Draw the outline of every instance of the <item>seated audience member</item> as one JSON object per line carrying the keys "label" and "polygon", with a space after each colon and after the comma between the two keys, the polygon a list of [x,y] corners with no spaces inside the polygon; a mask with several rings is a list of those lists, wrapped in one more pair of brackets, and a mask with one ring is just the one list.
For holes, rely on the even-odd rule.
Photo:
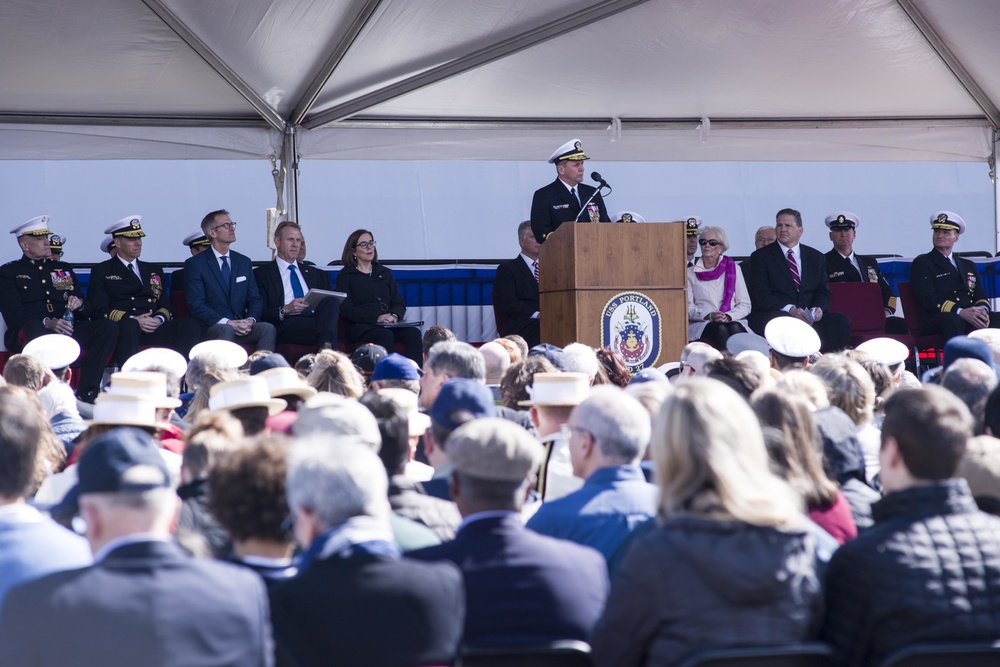
{"label": "seated audience member", "polygon": [[656,487],[647,483],[638,463],[650,438],[650,423],[647,413],[640,403],[618,388],[597,388],[574,409],[569,419],[569,452],[574,474],[585,481],[582,488],[561,498],[544,502],[527,524],[529,528],[543,534],[569,540],[595,548],[609,561],[632,529],[656,514],[658,495]]}
{"label": "seated audience member", "polygon": [[28,494],[33,490],[36,465],[43,426],[40,416],[26,399],[7,389],[0,392],[0,607],[9,589],[52,572],[85,567],[91,563],[90,548],[85,540],[59,525],[27,503]]}
{"label": "seated audience member", "polygon": [[[639,401],[648,414],[651,424],[655,419],[665,399],[673,391],[673,386],[665,376],[663,380],[636,382],[631,383],[625,390],[626,394]],[[643,455],[639,465],[647,482],[654,483],[654,465],[652,459],[652,453],[648,442],[644,449]],[[616,561],[613,557],[609,562],[611,572],[615,570]],[[646,369],[635,376],[639,377],[648,371],[659,370],[657,369]],[[621,548],[618,555],[622,554]]]}
{"label": "seated audience member", "polygon": [[453,468],[447,449],[447,440],[454,430],[463,424],[476,419],[496,416],[496,407],[493,401],[491,392],[482,384],[474,380],[463,378],[449,379],[439,387],[434,402],[429,411],[431,422],[424,439],[425,451],[428,461],[434,468],[433,478],[422,484],[424,489],[430,495],[450,501],[449,482]]}
{"label": "seated audience member", "polygon": [[565,367],[563,370],[570,373],[583,373],[587,378],[588,384],[593,384],[598,373],[601,368],[601,364],[598,360],[595,349],[587,345],[580,343],[571,343],[563,349],[565,357]]}
{"label": "seated audience member", "polygon": [[454,541],[410,554],[414,558],[431,561],[446,560],[456,563],[462,570],[466,586],[467,612],[463,641],[467,646],[536,645],[563,639],[586,641],[605,601],[609,585],[605,565],[597,551],[537,534],[521,524],[520,512],[543,452],[536,441],[523,430],[503,419],[482,419],[460,426],[448,441],[454,469],[451,480],[452,495],[464,519]]}
{"label": "seated audience member", "polygon": [[219,383],[238,380],[244,376],[240,371],[225,367],[213,367],[201,374],[197,383],[188,386],[194,391],[186,410],[185,419],[189,424],[195,422],[203,412],[208,411],[211,391]]}
{"label": "seated audience member", "polygon": [[981,278],[974,263],[954,252],[954,247],[960,236],[966,229],[966,222],[954,212],[939,211],[930,217],[934,250],[915,257],[910,268],[910,285],[921,310],[921,332],[912,332],[925,335],[940,334],[947,340],[979,329],[1000,327],[1000,314],[991,311]]}
{"label": "seated audience member", "polygon": [[376,420],[369,410],[355,400],[336,394],[323,392],[312,397],[300,406],[299,415],[293,426],[293,432],[296,437],[323,436],[338,440],[345,439],[365,446],[377,452],[381,444],[381,437]]}
{"label": "seated audience member", "polygon": [[970,338],[974,338],[982,340],[988,344],[993,354],[993,359],[992,363],[995,365],[1000,365],[1000,330],[988,328],[984,329],[978,329],[973,331],[968,334]]}
{"label": "seated audience member", "polygon": [[[86,536],[94,553],[94,566],[47,575],[11,591],[0,614],[0,664],[49,666],[73,664],[129,667],[149,664],[153,655],[158,664],[230,664],[262,666],[272,664],[272,645],[267,599],[263,584],[256,575],[231,565],[188,556],[170,540],[180,501],[172,491],[170,476],[154,438],[134,428],[116,428],[93,439],[79,458],[79,483],[72,494],[86,523]],[[49,628],[59,628],[58,640],[54,641]]]}
{"label": "seated audience member", "polygon": [[521,349],[511,340],[505,337],[495,339],[491,342],[495,343],[503,347],[508,353],[510,364],[516,363],[522,359]]}
{"label": "seated audience member", "polygon": [[431,348],[436,344],[440,342],[456,342],[457,338],[451,330],[442,325],[432,325],[426,330],[422,336],[422,360],[425,364],[429,356]]}
{"label": "seated audience member", "polygon": [[364,393],[365,389],[364,381],[349,357],[340,352],[332,350],[324,350],[316,355],[313,367],[305,382],[318,391],[332,393],[352,398],[358,398]]}
{"label": "seated audience member", "polygon": [[780,448],[768,449],[770,458],[781,477],[797,491],[805,504],[808,516],[841,544],[856,537],[858,533],[848,502],[835,483],[829,479],[823,469],[820,452],[822,445],[819,433],[812,416],[809,404],[802,398],[776,390],[767,390],[754,397],[752,406],[762,426],[772,427],[781,434]]}
{"label": "seated audience member", "polygon": [[75,441],[86,429],[87,425],[82,419],[78,409],[76,399],[70,386],[62,382],[51,382],[36,393],[53,432],[66,450],[67,456],[71,455],[75,447]]}
{"label": "seated audience member", "polygon": [[706,365],[712,362],[722,358],[722,353],[705,343],[697,341],[686,344],[682,351],[679,359],[680,363],[680,377],[688,377],[696,375],[704,375]]}
{"label": "seated audience member", "polygon": [[770,358],[772,368],[784,373],[790,370],[806,368],[809,364],[809,358],[819,352],[821,342],[819,337],[814,330],[803,322],[794,318],[776,318],[768,322],[763,335],[770,347]]}
{"label": "seated audience member", "polygon": [[9,357],[4,365],[3,374],[4,381],[7,385],[24,387],[33,392],[38,392],[48,384],[54,377],[46,365],[39,359],[32,355],[14,354]]}
{"label": "seated audience member", "polygon": [[521,250],[518,256],[511,260],[502,262],[497,268],[493,286],[493,303],[505,321],[503,330],[499,331],[500,335],[517,334],[522,335],[531,347],[540,344],[539,303],[539,254],[540,244],[533,234],[530,221],[524,221],[517,227],[518,240]]}
{"label": "seated audience member", "polygon": [[660,496],[658,525],[631,545],[617,570],[608,602],[591,639],[595,667],[679,664],[699,649],[724,646],[768,646],[801,642],[813,636],[822,603],[820,582],[815,571],[814,544],[796,492],[770,472],[762,435],[753,411],[734,391],[711,379],[693,378],[677,384],[672,395],[668,396],[654,425],[652,440]]}
{"label": "seated audience member", "polygon": [[209,407],[212,411],[225,410],[240,421],[245,436],[255,436],[265,431],[267,418],[284,410],[287,405],[286,400],[271,398],[266,380],[258,376],[253,376],[220,383],[212,387],[210,394]]}
{"label": "seated audience member", "polygon": [[426,414],[419,411],[417,393],[400,387],[391,387],[384,389],[379,389],[377,393],[396,402],[399,407],[407,417],[409,450],[403,472],[406,477],[414,481],[423,483],[431,479],[434,473],[433,467],[417,460],[417,452],[421,439],[425,434],[431,423],[430,417]]}
{"label": "seated audience member", "polygon": [[[516,334],[512,334],[502,337],[505,339],[513,343],[518,349],[520,353],[520,360],[526,358],[530,349],[526,341],[522,336]],[[512,360],[513,362],[517,360]]]}
{"label": "seated audience member", "polygon": [[402,405],[389,396],[376,393],[367,393],[359,400],[376,418],[381,436],[381,448],[377,451],[389,477],[388,497],[390,506],[395,513],[428,526],[443,540],[452,540],[462,517],[453,502],[427,495],[420,483],[405,476],[406,465],[412,458],[409,416]]}
{"label": "seated audience member", "polygon": [[392,388],[401,388],[412,392],[415,396],[419,394],[420,388],[420,371],[418,366],[411,360],[404,356],[397,353],[388,354],[384,359],[377,362],[373,370],[369,387],[373,391]]}
{"label": "seated audience member", "polygon": [[996,640],[1000,619],[1000,519],[978,511],[966,481],[955,476],[972,432],[972,419],[960,400],[939,387],[899,390],[888,400],[882,432],[881,479],[886,496],[873,506],[876,525],[839,549],[831,560],[826,578],[826,617],[821,637],[833,647],[837,664],[854,667],[878,665],[895,652],[913,644]]}
{"label": "seated audience member", "polygon": [[[754,242],[755,250],[758,250],[766,245],[773,243],[777,240],[776,231],[773,226],[766,225],[760,227],[755,233]],[[749,291],[752,273],[752,260],[750,256],[740,263],[740,268]]]}
{"label": "seated audience member", "polygon": [[308,354],[302,356],[294,365],[295,369],[304,380],[307,377],[314,367],[316,354]]}
{"label": "seated audience member", "polygon": [[965,479],[980,510],[995,515],[1000,515],[1000,440],[990,435],[980,435],[969,440],[956,476]]}
{"label": "seated audience member", "polygon": [[894,386],[919,386],[919,382],[912,373],[906,370],[904,365],[911,352],[905,344],[891,338],[881,337],[863,342],[856,349],[860,352],[866,353],[879,362],[885,364],[893,378]]}
{"label": "seated audience member", "polygon": [[472,379],[485,384],[486,372],[485,360],[476,348],[466,343],[456,341],[438,343],[432,347],[424,365],[424,373],[420,381],[420,406],[425,409],[430,409],[442,385],[448,380],[454,378]]}
{"label": "seated audience member", "polygon": [[289,579],[297,573],[297,567],[292,559],[293,545],[283,527],[283,522],[289,514],[285,488],[289,442],[283,435],[269,435],[253,439],[219,457],[209,471],[207,481],[212,490],[209,503],[212,514],[232,540],[232,561],[252,569],[261,576],[269,590],[282,581]]}
{"label": "seated audience member", "polygon": [[286,401],[286,411],[297,412],[302,403],[318,393],[316,389],[308,385],[294,369],[286,366],[268,369],[256,374],[267,382],[269,391],[272,398],[280,398]]}
{"label": "seated audience member", "polygon": [[725,356],[712,362],[705,366],[705,376],[723,382],[739,393],[745,400],[749,401],[751,396],[758,388],[762,381],[761,376],[753,366],[735,357]]}
{"label": "seated audience member", "polygon": [[963,358],[955,361],[945,370],[941,378],[941,386],[956,395],[969,409],[973,419],[975,435],[983,434],[986,401],[990,394],[998,385],[997,373],[994,367],[977,359]]}
{"label": "seated audience member", "polygon": [[575,475],[569,448],[570,432],[567,426],[572,410],[588,397],[589,389],[586,375],[582,373],[535,373],[532,384],[526,388],[531,400],[520,401],[520,405],[529,407],[529,414],[545,452],[537,477],[536,491],[541,500],[551,500],[563,497],[581,487],[582,480]]}
{"label": "seated audience member", "polygon": [[547,343],[543,343],[533,347],[528,351],[528,357],[539,356],[546,358],[555,366],[558,371],[563,372],[567,372],[567,362],[565,354],[561,347]]}
{"label": "seated audience member", "polygon": [[751,301],[743,275],[732,258],[724,255],[729,246],[727,235],[721,227],[710,226],[703,229],[698,242],[701,248],[701,255],[688,270],[687,308],[688,312],[688,340],[701,340],[721,351],[726,349],[726,342],[731,335],[748,331],[746,318],[751,309]]}
{"label": "seated audience member", "polygon": [[388,353],[386,349],[379,345],[368,343],[369,344],[358,346],[350,356],[351,361],[355,368],[361,376],[364,385],[367,390],[369,380],[377,363],[386,357]]}
{"label": "seated audience member", "polygon": [[465,616],[465,603],[460,571],[451,563],[423,563],[401,558],[389,522],[386,473],[376,454],[363,445],[329,442],[328,438],[302,440],[292,448],[286,487],[296,540],[304,550],[298,575],[272,588],[270,596],[276,643],[301,667],[326,667],[332,664],[386,666],[451,664],[458,650]]}
{"label": "seated audience member", "polygon": [[495,400],[500,401],[500,383],[505,372],[510,365],[510,358],[505,348],[495,343],[489,342],[483,344],[478,350],[484,359],[485,365],[485,384],[490,388],[494,395]]}
{"label": "seated audience member", "polygon": [[530,356],[512,364],[505,373],[501,381],[501,396],[504,407],[516,410],[523,410],[522,403],[531,398],[528,392],[528,387],[532,386],[534,376],[538,373],[552,373],[556,372],[555,366],[542,356]]}

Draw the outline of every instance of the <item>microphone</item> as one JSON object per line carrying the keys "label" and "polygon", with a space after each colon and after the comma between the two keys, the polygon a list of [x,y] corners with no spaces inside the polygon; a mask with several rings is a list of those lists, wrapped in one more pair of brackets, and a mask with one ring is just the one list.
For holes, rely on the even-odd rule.
{"label": "microphone", "polygon": [[598,172],[595,171],[591,173],[591,179],[599,183],[602,187],[606,187],[611,188],[608,184],[602,177]]}

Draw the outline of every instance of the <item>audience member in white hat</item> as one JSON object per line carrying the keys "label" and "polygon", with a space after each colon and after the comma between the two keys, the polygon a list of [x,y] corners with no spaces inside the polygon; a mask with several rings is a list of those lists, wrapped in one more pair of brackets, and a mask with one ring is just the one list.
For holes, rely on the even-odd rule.
{"label": "audience member in white hat", "polygon": [[271,398],[267,381],[259,376],[252,376],[219,383],[210,389],[209,409],[228,411],[241,422],[245,436],[253,436],[266,431],[266,418],[285,409],[287,402],[283,399]]}
{"label": "audience member in white hat", "polygon": [[794,368],[804,368],[808,366],[810,357],[818,353],[821,345],[819,336],[812,327],[796,318],[784,317],[778,317],[767,323],[764,332],[764,336],[770,346],[772,367],[782,372]]}

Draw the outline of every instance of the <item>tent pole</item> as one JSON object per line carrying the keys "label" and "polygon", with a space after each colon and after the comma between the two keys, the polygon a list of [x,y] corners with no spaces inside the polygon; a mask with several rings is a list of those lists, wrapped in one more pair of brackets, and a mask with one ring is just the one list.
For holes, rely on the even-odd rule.
{"label": "tent pole", "polygon": [[992,132],[992,147],[993,149],[989,164],[989,173],[993,184],[994,194],[994,229],[995,233],[994,240],[995,241],[994,254],[1000,253],[1000,184],[998,184],[997,163],[998,148],[1000,148],[1000,130],[994,128]]}
{"label": "tent pole", "polygon": [[299,222],[298,207],[298,179],[297,126],[289,124],[285,130],[283,141],[281,162],[285,172],[285,188],[286,192],[285,201],[286,219]]}

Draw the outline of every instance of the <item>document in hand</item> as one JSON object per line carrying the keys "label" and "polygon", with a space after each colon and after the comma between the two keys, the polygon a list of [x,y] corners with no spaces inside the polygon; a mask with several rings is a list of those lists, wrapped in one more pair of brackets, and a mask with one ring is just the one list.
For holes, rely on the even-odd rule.
{"label": "document in hand", "polygon": [[315,310],[318,306],[320,302],[327,298],[336,298],[341,301],[345,299],[347,294],[343,292],[311,288],[304,297],[305,301],[309,308]]}

